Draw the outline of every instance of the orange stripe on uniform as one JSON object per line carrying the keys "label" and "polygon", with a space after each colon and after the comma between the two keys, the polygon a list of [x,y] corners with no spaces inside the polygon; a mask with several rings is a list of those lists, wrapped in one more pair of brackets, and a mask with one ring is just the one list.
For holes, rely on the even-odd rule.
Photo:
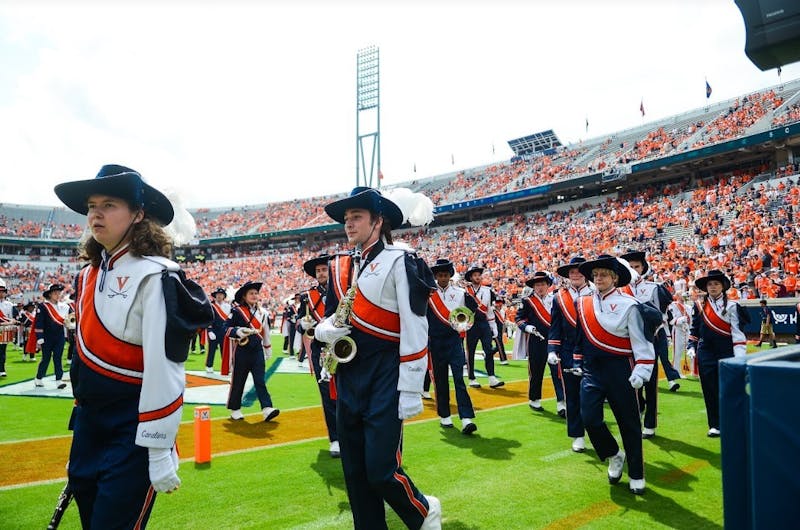
{"label": "orange stripe on uniform", "polygon": [[585,296],[580,301],[580,305],[581,309],[579,313],[580,320],[587,338],[593,345],[607,352],[618,355],[632,355],[632,347],[630,338],[617,336],[604,329],[597,319],[594,313],[593,297],[589,296]]}
{"label": "orange stripe on uniform", "polygon": [[731,336],[731,325],[729,322],[725,322],[716,312],[710,303],[705,303],[703,309],[703,318],[710,329],[719,334],[726,336]]}
{"label": "orange stripe on uniform", "polygon": [[142,413],[139,413],[139,422],[153,421],[167,417],[179,409],[183,404],[183,394],[171,403],[166,406],[156,410]]}
{"label": "orange stripe on uniform", "polygon": [[418,352],[406,355],[400,355],[400,362],[407,362],[415,360],[422,358],[428,354],[428,350],[427,346],[422,350]]}

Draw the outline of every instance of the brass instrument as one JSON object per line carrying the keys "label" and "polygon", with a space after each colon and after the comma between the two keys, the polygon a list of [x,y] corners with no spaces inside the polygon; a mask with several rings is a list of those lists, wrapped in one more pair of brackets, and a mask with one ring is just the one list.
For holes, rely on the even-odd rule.
{"label": "brass instrument", "polygon": [[76,313],[72,312],[67,315],[64,320],[64,324],[67,330],[72,331],[76,330]]}
{"label": "brass instrument", "polygon": [[452,328],[459,332],[465,332],[473,326],[474,322],[474,312],[465,306],[461,306],[450,311],[449,321]]}
{"label": "brass instrument", "polygon": [[[357,351],[357,347],[355,342],[350,336],[344,336],[327,345],[322,352],[322,364],[329,374],[334,374],[339,363],[346,363],[350,362],[355,358]],[[351,284],[347,291],[338,305],[334,317],[333,325],[336,327],[343,327],[349,325],[349,321],[356,292],[357,273],[360,261],[360,253],[357,249],[353,257],[353,272],[351,276]]]}
{"label": "brass instrument", "polygon": [[310,304],[310,297],[306,296],[306,312],[305,316],[301,319],[304,324],[305,329],[304,334],[307,338],[312,339],[314,338],[314,326],[316,325],[316,321],[310,314],[309,306]]}

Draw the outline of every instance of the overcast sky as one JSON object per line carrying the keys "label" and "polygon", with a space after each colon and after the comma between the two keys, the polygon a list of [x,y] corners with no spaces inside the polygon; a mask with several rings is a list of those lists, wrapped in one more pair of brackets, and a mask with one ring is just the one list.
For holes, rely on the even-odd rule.
{"label": "overcast sky", "polygon": [[[190,208],[254,204],[347,191],[355,184],[356,123],[355,96],[357,50],[373,44],[380,48],[382,174],[386,184],[431,176],[510,158],[509,139],[552,128],[565,144],[602,135],[706,105],[705,78],[713,88],[712,103],[779,83],[776,70],[761,72],[744,54],[745,37],[742,18],[733,0],[538,0],[321,2],[191,1],[87,2],[29,0],[0,6],[0,203],[58,205],[52,186],[61,181],[93,177],[103,163],[119,163],[139,170],[156,188],[177,188]],[[783,81],[800,77],[798,64],[783,67]],[[368,120],[362,119],[362,134],[375,128]],[[642,120],[639,108],[642,101],[647,114]]]}

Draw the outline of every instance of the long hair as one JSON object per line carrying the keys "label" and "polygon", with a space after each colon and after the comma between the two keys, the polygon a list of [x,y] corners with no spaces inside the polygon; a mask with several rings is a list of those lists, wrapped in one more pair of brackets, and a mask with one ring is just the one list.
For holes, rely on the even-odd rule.
{"label": "long hair", "polygon": [[379,236],[381,239],[385,239],[386,243],[390,245],[394,244],[391,232],[392,228],[390,223],[387,217],[381,214],[370,211],[370,216],[373,221],[382,220],[382,223]]}
{"label": "long hair", "polygon": [[[135,256],[158,256],[170,258],[172,250],[172,243],[162,227],[145,213],[144,218],[138,223],[133,224],[130,230],[129,252]],[[79,260],[88,262],[97,268],[100,264],[104,247],[90,235],[79,247]]]}
{"label": "long hair", "polygon": [[[723,300],[723,307],[722,314],[723,316],[727,314],[727,300],[728,302],[727,293],[724,289],[723,292],[722,296]],[[707,292],[706,293],[703,299],[703,308],[705,308],[705,306],[708,302],[709,296]]]}

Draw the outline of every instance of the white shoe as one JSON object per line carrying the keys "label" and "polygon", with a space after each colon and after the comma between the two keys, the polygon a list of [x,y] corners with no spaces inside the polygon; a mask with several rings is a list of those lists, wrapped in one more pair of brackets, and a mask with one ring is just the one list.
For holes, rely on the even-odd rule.
{"label": "white shoe", "polygon": [[645,491],[645,479],[631,479],[629,485],[630,491],[634,494],[638,495],[642,495]]}
{"label": "white shoe", "polygon": [[330,444],[329,452],[332,458],[339,458],[340,456],[340,449],[339,442],[337,441],[332,441]]}
{"label": "white shoe", "polygon": [[7,377],[7,373],[4,371],[2,372],[0,372],[0,377]]}
{"label": "white shoe", "polygon": [[57,383],[57,387],[59,390],[62,389],[66,388],[67,384],[61,380],[57,380],[56,383]]}
{"label": "white shoe", "polygon": [[473,388],[479,388],[482,386],[474,379],[470,380],[469,381],[469,386]]}
{"label": "white shoe", "polygon": [[426,495],[425,497],[428,502],[428,514],[421,525],[420,530],[441,530],[441,519],[442,515],[441,504],[438,498]]}
{"label": "white shoe", "polygon": [[573,439],[572,447],[572,451],[573,451],[577,453],[583,453],[585,450],[585,442],[584,437],[577,437]]}
{"label": "white shoe", "polygon": [[565,401],[557,401],[557,413],[560,417],[565,418],[566,416],[566,408]]}
{"label": "white shoe", "polygon": [[423,391],[422,394],[421,393],[423,399],[428,399],[428,400],[432,399],[431,393],[427,391]]}
{"label": "white shoe", "polygon": [[447,417],[443,418],[440,418],[440,424],[441,426],[446,428],[450,428],[454,427],[453,421],[452,421],[451,417]]}
{"label": "white shoe", "polygon": [[240,409],[236,409],[231,411],[230,418],[234,420],[242,420],[245,418],[244,417]]}
{"label": "white shoe", "polygon": [[649,439],[654,437],[655,435],[655,429],[649,428],[643,428],[642,433],[642,438],[645,439]]}
{"label": "white shoe", "polygon": [[34,379],[35,388],[36,387],[44,387],[43,381],[40,379]]}
{"label": "white shoe", "polygon": [[280,414],[280,410],[272,407],[264,407],[262,410],[262,414],[265,422],[269,422]]}
{"label": "white shoe", "polygon": [[490,377],[489,375],[489,386],[492,388],[497,388],[505,385],[504,381],[499,380],[496,376],[491,375]]}
{"label": "white shoe", "polygon": [[471,418],[462,418],[462,431],[461,429],[462,434],[469,435],[473,433],[477,430],[477,425],[473,422]]}
{"label": "white shoe", "polygon": [[709,437],[719,437],[720,435],[720,430],[716,428],[710,428],[707,433],[708,438]]}
{"label": "white shoe", "polygon": [[672,392],[677,392],[680,388],[680,384],[677,380],[673,380],[669,382],[669,391]]}
{"label": "white shoe", "polygon": [[500,361],[499,365],[509,365],[509,362],[506,360],[502,361]]}
{"label": "white shoe", "polygon": [[206,373],[210,374],[214,374],[214,368],[212,367],[206,367]]}
{"label": "white shoe", "polygon": [[541,411],[544,409],[542,408],[540,400],[530,400],[529,402],[529,406],[532,410],[537,411]]}
{"label": "white shoe", "polygon": [[617,454],[609,458],[608,475],[609,484],[614,484],[618,483],[622,475],[625,459],[625,454],[621,449]]}

